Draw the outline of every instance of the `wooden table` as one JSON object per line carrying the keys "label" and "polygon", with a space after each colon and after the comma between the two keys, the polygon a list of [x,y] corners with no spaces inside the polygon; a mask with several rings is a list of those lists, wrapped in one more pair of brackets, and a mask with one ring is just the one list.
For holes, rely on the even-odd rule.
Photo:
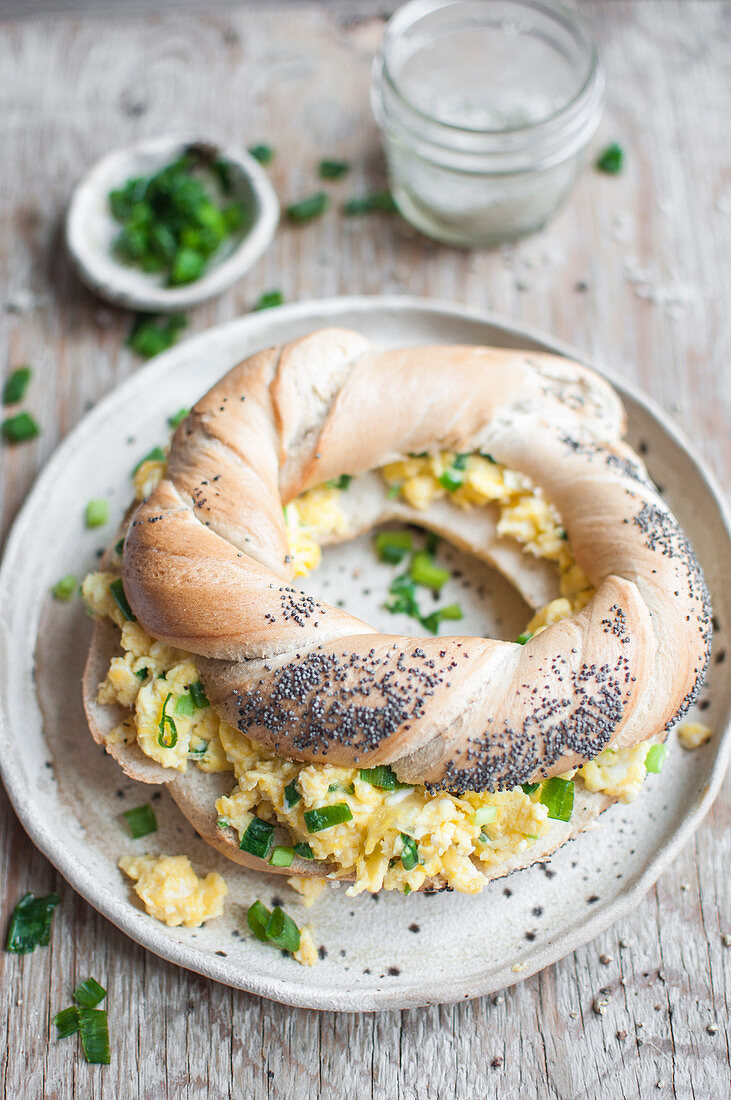
{"label": "wooden table", "polygon": [[[173,968],[127,940],[77,896],[27,840],[5,797],[0,793],[3,920],[23,892],[61,891],[52,944],[23,959],[0,953],[0,1090],[10,1098],[310,1097],[617,1098],[660,1096],[719,1098],[729,1095],[730,895],[729,787],[701,829],[632,916],[546,971],[500,995],[454,1006],[359,1016],[320,1014],[274,1005]],[[429,244],[395,217],[344,219],[335,211],[307,228],[283,227],[265,259],[230,292],[189,316],[193,332],[247,311],[262,291],[281,287],[287,300],[350,293],[408,292],[469,303],[542,327],[645,388],[676,417],[721,476],[729,474],[731,178],[728,159],[729,6],[718,0],[598,0],[583,5],[599,36],[609,77],[607,114],[598,143],[618,138],[627,149],[627,169],[618,179],[585,172],[567,209],[547,231],[501,252],[466,253]],[[345,196],[383,185],[383,169],[367,96],[370,61],[382,27],[382,3],[254,5],[194,15],[191,4],[159,15],[92,13],[82,14],[4,23],[0,37],[2,202],[0,321],[7,367],[30,362],[36,374],[30,403],[44,430],[32,444],[2,451],[2,522],[5,533],[40,467],[85,411],[140,364],[123,344],[131,318],[99,302],[79,285],[60,246],[60,222],[73,185],[85,167],[114,146],[179,125],[246,144],[264,140],[278,149],[271,176],[285,203],[317,190],[314,168],[321,156],[341,155],[356,167],[336,192]],[[84,1065],[74,1043],[51,1039],[50,1020],[76,983],[92,973],[108,985],[113,1057],[107,1068]],[[591,1009],[600,988],[609,990],[604,1015]]]}

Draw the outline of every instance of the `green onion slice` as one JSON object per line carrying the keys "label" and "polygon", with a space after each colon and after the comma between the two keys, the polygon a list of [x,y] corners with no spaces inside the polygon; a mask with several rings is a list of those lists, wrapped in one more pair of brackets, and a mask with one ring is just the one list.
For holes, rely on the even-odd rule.
{"label": "green onion slice", "polygon": [[256,144],[248,148],[248,153],[263,166],[269,165],[273,160],[275,156],[275,150],[270,146],[266,144]]}
{"label": "green onion slice", "polygon": [[60,1039],[68,1037],[78,1032],[79,1028],[79,1009],[75,1006],[71,1006],[60,1011],[53,1017],[52,1022],[57,1027],[57,1038]]}
{"label": "green onion slice", "polygon": [[412,889],[410,885],[410,884],[407,883],[404,887],[404,888],[403,892],[405,896],[407,896],[411,893]]}
{"label": "green onion slice", "polygon": [[389,765],[383,765],[368,769],[359,769],[359,778],[377,788],[383,790],[395,790],[401,786],[397,778],[395,773]]}
{"label": "green onion slice", "polygon": [[329,196],[324,192],[320,192],[291,204],[286,209],[286,214],[289,219],[297,223],[305,223],[323,214],[329,206]]}
{"label": "green onion slice", "polygon": [[163,747],[172,748],[177,744],[178,737],[176,724],[173,718],[167,714],[166,709],[169,702],[172,697],[172,692],[168,692],[162,707],[161,717],[158,726],[159,731],[158,736],[158,744]]}
{"label": "green onion slice", "polygon": [[115,602],[127,621],[136,621],[125,594],[122,578],[117,578],[109,585],[109,590]]}
{"label": "green onion slice", "polygon": [[297,788],[295,778],[284,788],[284,793],[287,811],[293,809],[301,799],[301,794]]}
{"label": "green onion slice", "polygon": [[346,490],[353,479],[352,475],[343,474],[336,478],[328,480],[325,484],[328,489]]}
{"label": "green onion slice", "polygon": [[497,808],[494,806],[485,806],[477,809],[474,813],[473,818],[476,825],[483,826],[493,823],[497,817]]}
{"label": "green onion slice", "polygon": [[390,500],[396,499],[401,491],[403,484],[399,482],[391,485],[388,489],[386,493],[386,498]]}
{"label": "green onion slice", "polygon": [[156,315],[149,315],[141,314],[134,323],[126,341],[128,346],[143,358],[148,359],[168,349],[177,341],[178,337],[187,324],[187,316],[180,314],[161,317]]}
{"label": "green onion slice", "polygon": [[548,817],[555,820],[569,821],[572,815],[574,800],[574,780],[566,780],[559,777],[552,777],[544,782],[539,801],[548,807]]}
{"label": "green onion slice", "polygon": [[171,428],[176,428],[189,414],[191,410],[187,407],[183,407],[176,413],[168,418],[168,423]]}
{"label": "green onion slice", "polygon": [[6,944],[6,951],[16,954],[27,954],[33,952],[37,946],[48,946],[50,939],[51,923],[54,909],[60,903],[58,893],[52,893],[42,897],[36,897],[31,893],[26,893],[16,906],[11,917]]}
{"label": "green onion slice", "polygon": [[260,311],[281,306],[284,302],[284,297],[281,290],[272,290],[261,295],[253,307],[253,311]]}
{"label": "green onion slice", "polygon": [[336,803],[316,809],[309,810],[304,812],[304,820],[309,833],[315,833],[342,823],[352,820],[352,811],[347,803]]}
{"label": "green onion slice", "polygon": [[418,851],[416,841],[411,837],[401,832],[402,849],[401,856],[402,864],[405,870],[411,870],[418,864]]}
{"label": "green onion slice", "polygon": [[385,190],[370,193],[362,196],[352,198],[345,203],[343,209],[346,216],[351,216],[379,212],[394,212],[397,208],[394,200],[390,192]]}
{"label": "green onion slice", "polygon": [[657,744],[650,747],[645,758],[645,768],[648,773],[660,773],[663,768],[667,752],[667,744]]}
{"label": "green onion slice", "polygon": [[32,375],[32,369],[27,365],[16,368],[7,378],[4,385],[2,393],[2,401],[3,405],[9,405],[19,403],[24,397]]}
{"label": "green onion slice", "polygon": [[424,627],[432,633],[436,635],[439,631],[440,624],[444,621],[457,621],[463,618],[463,613],[459,604],[454,603],[441,608],[422,618],[421,622]]}
{"label": "green onion slice", "polygon": [[350,171],[350,166],[347,162],[335,160],[323,159],[318,166],[318,174],[321,179],[328,180],[336,180],[340,179]]}
{"label": "green onion slice", "polygon": [[79,1008],[78,1011],[80,1032],[82,1047],[87,1063],[94,1064],[110,1064],[110,1051],[107,1015],[106,1011],[92,1008]]}
{"label": "green onion slice", "polygon": [[271,913],[258,899],[249,908],[247,912],[247,920],[249,927],[254,935],[263,942],[267,940],[266,931],[267,926]]}
{"label": "green onion slice", "polygon": [[73,999],[81,1006],[87,1008],[93,1008],[103,1000],[106,996],[107,992],[95,978],[91,977],[78,985],[73,994]]}
{"label": "green onion slice", "polygon": [[536,782],[537,783],[525,783],[521,785],[523,792],[529,796],[533,794],[540,787],[540,783]]}
{"label": "green onion slice", "polygon": [[410,531],[382,531],[375,536],[374,543],[377,555],[380,560],[393,564],[399,564],[412,549],[413,539]]}
{"label": "green onion slice", "polygon": [[267,859],[272,848],[274,840],[274,826],[254,816],[240,840],[239,849],[262,859]]}
{"label": "green onion slice", "polygon": [[293,863],[295,855],[294,848],[287,846],[278,846],[273,849],[269,865],[281,867],[289,867]]}
{"label": "green onion slice", "polygon": [[408,575],[404,574],[394,578],[389,587],[390,598],[386,603],[386,609],[393,614],[400,613],[419,619],[420,611],[416,600],[414,582]]}
{"label": "green onion slice", "polygon": [[149,667],[142,667],[135,672],[135,675],[141,680],[146,679],[149,674]]}
{"label": "green onion slice", "polygon": [[106,499],[100,498],[89,500],[86,506],[85,513],[85,526],[90,529],[102,526],[108,522],[109,516],[109,503]]}
{"label": "green onion slice", "polygon": [[209,701],[205,694],[202,683],[199,681],[189,684],[189,692],[196,709],[204,709],[210,706]]}
{"label": "green onion slice", "polygon": [[175,711],[176,715],[191,716],[194,714],[196,709],[192,697],[188,692],[178,697],[175,707]]}
{"label": "green onion slice", "polygon": [[515,640],[517,644],[523,645],[527,643],[533,636],[533,632],[527,631],[519,634]]}
{"label": "green onion slice", "polygon": [[52,593],[55,598],[62,601],[68,601],[73,595],[77,587],[77,579],[73,574],[68,574],[59,580],[52,588]]}
{"label": "green onion slice", "polygon": [[3,420],[1,429],[2,435],[5,440],[12,443],[19,443],[32,439],[40,434],[40,428],[34,418],[28,412],[22,412],[13,417]]}
{"label": "green onion slice", "polygon": [[284,911],[281,907],[276,906],[272,911],[266,926],[266,934],[267,940],[284,950],[294,953],[299,949],[301,940],[300,931],[295,922]]}
{"label": "green onion slice", "polygon": [[437,566],[430,555],[425,551],[419,551],[414,556],[410,565],[410,574],[415,583],[439,592],[450,576],[448,571]]}
{"label": "green onion slice", "polygon": [[301,842],[294,845],[294,852],[301,858],[309,860],[314,860],[314,855],[311,846],[305,842]]}
{"label": "green onion slice", "polygon": [[132,472],[133,475],[137,473],[143,464],[149,461],[160,462],[165,462],[166,458],[165,451],[159,446],[155,446],[142,458],[137,463]]}
{"label": "green onion slice", "polygon": [[466,453],[456,455],[451,464],[439,477],[439,481],[443,488],[450,492],[453,492],[460,488],[464,481],[464,474],[470,454]]}
{"label": "green onion slice", "polygon": [[619,174],[622,170],[624,162],[624,152],[621,146],[617,143],[613,142],[603,150],[595,162],[596,169],[606,174]]}
{"label": "green onion slice", "polygon": [[149,803],[124,812],[123,815],[126,819],[129,827],[132,838],[137,839],[157,831],[158,827],[154,811]]}

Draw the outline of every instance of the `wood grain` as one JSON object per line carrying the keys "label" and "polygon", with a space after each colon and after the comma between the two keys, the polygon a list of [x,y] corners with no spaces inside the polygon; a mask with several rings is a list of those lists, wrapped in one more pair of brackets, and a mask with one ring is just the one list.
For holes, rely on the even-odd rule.
{"label": "wood grain", "polygon": [[[722,939],[731,931],[729,785],[703,826],[633,915],[557,965],[501,995],[459,1005],[353,1017],[278,1007],[176,969],[132,944],[76,896],[30,843],[0,793],[3,921],[23,891],[61,891],[52,945],[22,959],[0,954],[0,1091],[6,1097],[273,1098],[536,1098],[726,1097],[729,1093],[731,952]],[[190,314],[190,329],[195,332],[248,310],[262,291],[280,287],[288,300],[344,293],[410,292],[470,303],[545,328],[646,389],[676,417],[722,478],[731,469],[731,329],[729,303],[731,228],[728,105],[731,9],[720,0],[595,0],[583,5],[598,34],[609,76],[608,111],[597,145],[618,137],[628,150],[627,169],[618,179],[585,172],[567,208],[546,231],[509,250],[469,253],[431,245],[394,217],[343,219],[336,210],[307,228],[283,227],[264,261],[222,298]],[[90,162],[115,145],[184,124],[244,144],[267,139],[279,150],[271,177],[285,203],[319,189],[313,170],[320,157],[336,154],[354,162],[352,175],[332,190],[343,197],[382,185],[382,163],[367,98],[370,60],[382,26],[372,3],[265,5],[143,16],[140,3],[126,16],[43,18],[1,25],[0,288],[6,366],[30,362],[36,371],[28,400],[44,431],[35,443],[2,451],[1,517],[4,535],[41,465],[86,409],[140,364],[123,345],[130,317],[97,301],[78,284],[59,245],[59,225],[73,184]],[[89,973],[108,985],[113,1056],[110,1067],[89,1067],[80,1060],[75,1041],[55,1042],[49,1020]]]}

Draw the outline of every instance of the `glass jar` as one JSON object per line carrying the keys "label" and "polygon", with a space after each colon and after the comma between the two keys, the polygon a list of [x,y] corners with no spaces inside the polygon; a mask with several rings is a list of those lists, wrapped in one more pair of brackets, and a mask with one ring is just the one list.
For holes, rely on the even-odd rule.
{"label": "glass jar", "polygon": [[431,238],[462,247],[495,246],[541,228],[568,196],[581,164],[583,154],[601,119],[605,78],[591,32],[578,14],[551,0],[413,0],[392,15],[373,66],[371,94],[373,110],[382,133],[394,201],[405,218]]}

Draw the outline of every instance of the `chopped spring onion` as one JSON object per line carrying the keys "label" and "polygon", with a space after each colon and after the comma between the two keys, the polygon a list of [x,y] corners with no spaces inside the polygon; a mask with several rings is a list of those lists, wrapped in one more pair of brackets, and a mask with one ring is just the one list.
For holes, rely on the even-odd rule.
{"label": "chopped spring onion", "polygon": [[350,216],[378,212],[394,212],[397,208],[390,191],[378,191],[361,196],[352,198],[345,203],[343,209],[346,216]]}
{"label": "chopped spring onion", "polygon": [[321,179],[328,180],[338,180],[347,174],[350,170],[350,166],[347,162],[327,159],[322,159],[318,166],[318,174]]}
{"label": "chopped spring onion", "polygon": [[126,819],[129,827],[132,838],[137,839],[157,831],[158,827],[154,811],[149,803],[124,812],[123,815]]}
{"label": "chopped spring onion", "polygon": [[301,858],[309,860],[314,860],[314,855],[310,845],[305,842],[301,842],[294,845],[294,852]]}
{"label": "chopped spring onion", "polygon": [[57,600],[68,601],[73,595],[77,587],[77,578],[71,574],[67,574],[54,585],[51,590],[53,595]]}
{"label": "chopped spring onion", "polygon": [[78,985],[73,994],[73,999],[81,1006],[89,1009],[93,1008],[103,1000],[106,996],[107,992],[95,978],[91,977]]}
{"label": "chopped spring onion", "polygon": [[272,848],[274,840],[274,825],[253,816],[240,840],[239,849],[262,859],[267,859]]}
{"label": "chopped spring onion", "polygon": [[299,949],[301,940],[300,931],[295,922],[284,911],[281,907],[276,906],[272,911],[266,926],[266,934],[267,940],[284,950],[294,953]]}
{"label": "chopped spring onion", "polygon": [[28,365],[16,368],[7,378],[4,385],[2,393],[2,405],[8,405],[19,403],[24,397],[33,372]]}
{"label": "chopped spring onion", "polygon": [[438,535],[434,532],[426,532],[426,546],[425,546],[427,554],[433,557],[436,553],[440,540]]}
{"label": "chopped spring onion", "polygon": [[341,490],[346,490],[353,479],[352,475],[343,474],[337,478],[329,480],[325,483],[327,488]]}
{"label": "chopped spring onion", "polygon": [[454,603],[439,609],[426,616],[421,619],[422,625],[433,634],[438,634],[440,623],[444,621],[456,621],[462,619],[463,613],[459,604]]}
{"label": "chopped spring onion", "polygon": [[125,594],[122,578],[116,578],[109,586],[109,590],[115,602],[127,621],[136,621]]}
{"label": "chopped spring onion", "polygon": [[146,679],[149,674],[149,667],[142,667],[135,672],[135,675],[141,680]]}
{"label": "chopped spring onion", "polygon": [[27,954],[33,952],[37,946],[48,946],[50,939],[50,931],[53,912],[60,900],[58,894],[54,893],[41,897],[36,897],[31,893],[27,893],[21,899],[14,909],[9,925],[5,951],[16,954]]}
{"label": "chopped spring onion", "polygon": [[284,298],[283,293],[279,290],[272,290],[261,295],[252,309],[252,311],[260,311],[281,306],[284,302]]}
{"label": "chopped spring onion", "polygon": [[411,870],[418,864],[418,851],[416,841],[411,837],[401,832],[402,849],[401,856],[402,864],[405,870]]}
{"label": "chopped spring onion", "polygon": [[396,499],[401,491],[403,483],[399,482],[391,485],[386,493],[386,498],[390,500]]}
{"label": "chopped spring onion", "polygon": [[55,1014],[53,1018],[52,1023],[57,1027],[57,1038],[60,1039],[68,1037],[78,1032],[79,1028],[79,1009],[75,1006],[71,1006]]}
{"label": "chopped spring onion", "polygon": [[189,247],[181,247],[175,255],[169,275],[170,285],[181,285],[193,282],[200,278],[206,264],[207,257],[196,249]]}
{"label": "chopped spring onion", "polygon": [[293,863],[295,854],[293,847],[285,846],[278,846],[273,849],[270,861],[271,866],[288,867]]}
{"label": "chopped spring onion", "polygon": [[342,823],[352,820],[352,813],[350,807],[345,803],[336,803],[304,812],[304,819],[309,833],[315,833]]}
{"label": "chopped spring onion", "polygon": [[464,481],[464,474],[470,454],[467,453],[463,454],[457,454],[449,467],[440,475],[439,480],[440,485],[448,491],[453,492],[460,488]]}
{"label": "chopped spring onion", "polygon": [[430,555],[424,551],[419,551],[414,556],[410,565],[410,574],[415,583],[430,588],[438,593],[449,578],[449,572],[437,566]]}
{"label": "chopped spring onion", "polygon": [[105,499],[101,498],[97,498],[89,501],[86,506],[85,513],[85,526],[90,529],[96,528],[104,525],[108,522],[109,516],[109,502]]}
{"label": "chopped spring onion", "polygon": [[13,443],[19,443],[32,439],[40,434],[40,429],[34,418],[28,412],[21,412],[15,416],[5,419],[2,423],[1,429],[3,438],[7,441]]}
{"label": "chopped spring onion", "polygon": [[415,618],[420,618],[420,613],[415,595],[414,583],[408,575],[404,574],[394,578],[389,587],[390,598],[386,603],[386,609],[393,614],[400,613]]}
{"label": "chopped spring onion", "polygon": [[158,736],[158,744],[163,747],[172,748],[177,744],[178,737],[176,724],[173,718],[167,714],[166,710],[168,703],[172,697],[172,693],[168,692],[162,707],[161,716],[158,726],[159,731]]}
{"label": "chopped spring onion", "polygon": [[480,457],[484,458],[491,464],[497,464],[496,460],[490,453],[484,452],[479,452]]}
{"label": "chopped spring onion", "polygon": [[267,942],[266,929],[271,913],[263,904],[260,900],[256,900],[249,908],[247,912],[247,920],[249,927],[255,936],[263,942]]}
{"label": "chopped spring onion", "polygon": [[284,788],[284,793],[286,804],[286,809],[289,810],[293,808],[300,801],[302,796],[297,788],[295,778]]}
{"label": "chopped spring onion", "polygon": [[350,794],[354,794],[354,787],[353,783],[347,784],[340,782],[334,782],[329,784],[328,791],[331,792],[338,792]]}
{"label": "chopped spring onion", "polygon": [[324,192],[320,192],[289,205],[286,209],[286,215],[290,220],[300,224],[305,223],[323,214],[329,206],[329,196]]}
{"label": "chopped spring onion", "polygon": [[403,892],[405,896],[408,896],[412,890],[411,886],[407,883],[404,887],[404,888]]}
{"label": "chopped spring onion", "polygon": [[519,634],[515,640],[517,644],[523,645],[527,643],[533,636],[533,632],[527,631]]}
{"label": "chopped spring onion", "polygon": [[184,406],[183,408],[179,409],[177,413],[168,418],[168,423],[171,428],[177,428],[182,421],[188,416],[191,410]]}
{"label": "chopped spring onion", "polygon": [[667,752],[667,744],[657,744],[650,747],[645,758],[645,768],[648,773],[661,773],[664,764]]}
{"label": "chopped spring onion", "polygon": [[613,142],[603,150],[595,162],[595,168],[603,173],[613,175],[618,174],[622,171],[624,160],[624,152],[621,146],[617,143]]}
{"label": "chopped spring onion", "polygon": [[392,564],[400,563],[413,546],[413,540],[410,531],[384,531],[377,534],[374,541],[376,552],[380,560]]}
{"label": "chopped spring onion", "polygon": [[548,817],[555,820],[569,821],[572,815],[574,800],[574,782],[570,780],[565,780],[558,777],[552,777],[545,781],[539,799],[548,809]]}
{"label": "chopped spring onion", "polygon": [[249,154],[263,166],[269,165],[273,160],[275,156],[275,150],[270,146],[266,144],[256,144],[248,148]]}
{"label": "chopped spring onion", "polygon": [[487,825],[493,823],[497,817],[497,808],[493,806],[485,806],[477,809],[473,815],[474,824],[481,826]]}
{"label": "chopped spring onion", "polygon": [[192,716],[195,712],[196,709],[191,696],[189,693],[185,693],[177,699],[175,707],[175,715]]}
{"label": "chopped spring onion", "polygon": [[115,553],[119,556],[121,556],[123,552],[125,542],[125,538],[123,536],[115,545]]}
{"label": "chopped spring onion", "polygon": [[204,709],[210,706],[210,703],[205,694],[202,683],[199,681],[189,684],[189,693],[196,709]]}
{"label": "chopped spring onion", "polygon": [[524,793],[530,796],[540,787],[540,783],[525,783],[521,785],[521,787]]}
{"label": "chopped spring onion", "polygon": [[175,344],[181,332],[187,325],[187,316],[180,314],[162,316],[141,314],[135,321],[126,341],[127,346],[143,358],[148,359],[166,350]]}
{"label": "chopped spring onion", "polygon": [[359,774],[360,779],[381,790],[396,790],[400,785],[395,773],[389,765],[382,765],[369,769],[360,769]]}
{"label": "chopped spring onion", "polygon": [[138,462],[132,472],[133,477],[146,462],[166,462],[166,455],[164,450],[159,446],[155,446],[142,458]]}
{"label": "chopped spring onion", "polygon": [[86,1061],[91,1064],[110,1064],[110,1052],[107,1013],[103,1010],[88,1008],[79,1008],[78,1011],[80,1032],[82,1047]]}

